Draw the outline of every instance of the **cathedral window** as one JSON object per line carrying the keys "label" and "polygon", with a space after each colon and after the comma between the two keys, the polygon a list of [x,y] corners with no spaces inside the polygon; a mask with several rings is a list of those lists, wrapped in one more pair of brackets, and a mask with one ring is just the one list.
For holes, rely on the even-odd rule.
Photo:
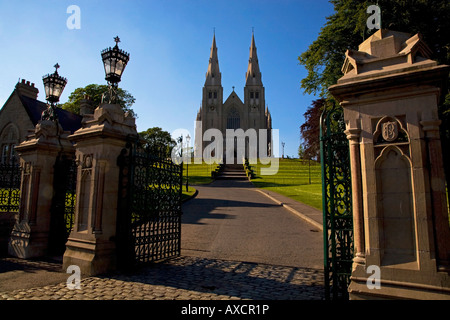
{"label": "cathedral window", "polygon": [[208,98],[211,99],[212,97],[212,92],[210,91],[208,95]]}
{"label": "cathedral window", "polygon": [[238,111],[237,111],[234,107],[229,110],[227,118],[227,129],[239,129],[240,127],[240,116]]}
{"label": "cathedral window", "polygon": [[214,91],[214,99],[218,98],[217,97],[217,91]]}
{"label": "cathedral window", "polygon": [[255,92],[255,98],[258,99],[259,99],[259,92],[257,92],[259,91]]}
{"label": "cathedral window", "polygon": [[250,99],[253,99],[254,97],[254,92],[250,92]]}

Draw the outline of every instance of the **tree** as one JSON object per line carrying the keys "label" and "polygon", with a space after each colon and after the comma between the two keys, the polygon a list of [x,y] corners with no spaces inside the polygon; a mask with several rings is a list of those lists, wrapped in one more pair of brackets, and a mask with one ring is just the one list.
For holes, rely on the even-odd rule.
{"label": "tree", "polygon": [[[329,86],[336,84],[338,79],[342,76],[341,68],[345,58],[344,52],[348,49],[357,49],[360,43],[377,30],[368,30],[365,23],[370,15],[366,12],[369,5],[374,4],[373,1],[347,0],[329,0],[334,6],[334,14],[329,16],[317,39],[298,57],[299,63],[305,67],[308,73],[306,77],[301,80],[301,87],[305,93],[318,95],[327,101],[327,106],[336,103],[327,90]],[[442,64],[450,65],[450,38],[448,34],[450,27],[450,0],[376,0],[381,9],[381,24],[382,28],[413,34],[421,33],[425,41],[432,51],[434,55],[433,59]],[[442,121],[441,128],[441,137],[444,163],[450,163],[450,85],[445,100],[439,108],[439,116]],[[318,143],[319,136],[314,133],[315,127],[318,123],[318,118],[312,115],[313,111],[309,109],[305,115],[307,122],[304,126],[306,135],[316,137]],[[447,185],[450,185],[450,169],[446,166]],[[313,130],[309,134],[307,130]]]}
{"label": "tree", "polygon": [[139,136],[143,139],[145,148],[150,149],[154,148],[163,149],[169,154],[176,143],[172,138],[169,132],[163,130],[159,127],[148,128],[146,131],[139,132]]}
{"label": "tree", "polygon": [[314,159],[318,160],[320,155],[320,141],[319,137],[320,131],[320,117],[326,102],[327,101],[323,98],[313,101],[312,105],[308,108],[304,115],[305,121],[300,127],[301,136],[304,141],[303,159]]}
{"label": "tree", "polygon": [[[90,84],[83,88],[77,88],[70,94],[67,102],[61,105],[62,108],[73,113],[80,114],[80,108],[81,100],[88,96],[90,99],[93,106],[97,107],[101,102],[102,97],[103,93],[108,92],[108,86],[106,85]],[[119,103],[125,112],[131,112],[132,115],[136,117],[135,112],[131,108],[135,101],[135,99],[130,93],[125,90],[118,88],[117,90]]]}
{"label": "tree", "polygon": [[[321,30],[317,39],[310,45],[308,49],[299,56],[299,63],[305,67],[308,73],[307,77],[301,80],[301,87],[307,94],[318,94],[322,97],[328,97],[327,88],[331,85],[335,84],[342,75],[341,68],[345,58],[344,54],[347,49],[357,49],[358,45],[377,30],[369,30],[365,24],[369,15],[366,11],[369,5],[373,4],[373,1],[348,0],[330,0],[334,7],[334,14],[328,17],[325,25]],[[450,37],[446,35],[450,29],[450,2],[446,0],[377,0],[378,4],[382,10],[381,14],[382,28],[414,34],[420,32],[434,53],[436,60],[442,64],[450,64]]]}
{"label": "tree", "polygon": [[304,148],[302,144],[300,144],[298,150],[298,155],[299,159],[304,159],[305,155]]}
{"label": "tree", "polygon": [[[329,86],[336,84],[338,79],[342,76],[341,68],[345,58],[345,50],[350,49],[357,49],[360,43],[376,31],[367,29],[366,22],[369,15],[366,11],[369,5],[374,3],[370,1],[349,0],[330,0],[334,7],[334,14],[328,17],[325,25],[321,30],[317,39],[298,57],[299,63],[305,67],[308,73],[306,77],[301,80],[301,87],[305,93],[316,94],[332,103],[336,103],[327,90]],[[450,64],[450,38],[447,34],[450,29],[450,0],[378,0],[377,2],[381,9],[382,28],[413,34],[421,32],[425,41],[434,53],[433,59],[437,60],[440,64]],[[439,108],[439,115],[443,123],[442,137],[450,137],[450,92],[449,90],[446,100]],[[443,150],[450,150],[450,143],[444,139],[443,143],[449,146]],[[450,161],[450,154],[446,158]]]}

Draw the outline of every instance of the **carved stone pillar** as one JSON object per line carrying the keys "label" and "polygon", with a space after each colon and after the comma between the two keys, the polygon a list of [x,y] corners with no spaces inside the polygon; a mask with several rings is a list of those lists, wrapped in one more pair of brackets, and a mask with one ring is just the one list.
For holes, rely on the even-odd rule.
{"label": "carved stone pillar", "polygon": [[354,264],[365,265],[364,222],[363,220],[362,199],[361,178],[360,149],[359,145],[361,129],[357,128],[347,128],[345,132],[349,141],[352,182],[352,207],[353,215],[354,237],[354,244],[355,256],[353,260]]}
{"label": "carved stone pillar", "polygon": [[441,123],[436,114],[433,115],[429,112],[424,112],[420,123],[425,134],[425,138],[427,143],[428,159],[429,175],[430,179],[431,199],[433,211],[433,222],[436,247],[436,254],[439,270],[450,272],[450,240],[450,233],[448,211],[447,207],[445,177],[443,174],[444,170],[442,165],[443,163],[439,126]]}
{"label": "carved stone pillar", "polygon": [[57,157],[65,154],[69,154],[73,152],[73,145],[67,140],[68,133],[64,133],[60,125],[52,121],[43,121],[36,125],[35,134],[15,148],[20,155],[20,164],[22,168],[21,191],[21,196],[18,219],[12,231],[8,247],[8,254],[21,258],[29,258],[42,256],[47,254],[50,228],[50,214],[53,196],[53,181],[54,167]]}
{"label": "carved stone pillar", "polygon": [[[408,34],[381,29],[360,45],[358,51],[348,50],[342,70],[344,74],[329,90],[342,106],[347,127],[347,135],[350,142],[354,222],[354,241],[356,250],[349,289],[350,299],[384,299],[388,298],[427,299],[450,299],[450,276],[445,266],[449,257],[450,235],[444,184],[444,174],[438,126],[437,107],[443,97],[450,67],[437,65],[430,57],[431,53],[419,34],[412,36]],[[380,287],[370,285],[372,280],[378,280]],[[373,270],[380,270],[373,275]]]}
{"label": "carved stone pillar", "polygon": [[116,269],[116,245],[115,241],[119,180],[119,168],[117,164],[117,159],[126,144],[127,136],[137,134],[134,118],[124,113],[119,105],[104,104],[96,108],[93,114],[85,114],[82,121],[82,127],[68,138],[75,143],[78,166],[77,189],[77,202],[75,210],[74,226],[67,242],[63,260],[63,268],[73,265],[79,266],[83,276],[95,275]]}

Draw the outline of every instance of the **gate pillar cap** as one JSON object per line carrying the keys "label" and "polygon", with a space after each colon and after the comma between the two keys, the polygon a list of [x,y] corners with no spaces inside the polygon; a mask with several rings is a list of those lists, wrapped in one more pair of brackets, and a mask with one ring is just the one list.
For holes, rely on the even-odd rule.
{"label": "gate pillar cap", "polygon": [[440,88],[440,98],[441,102],[445,95],[450,66],[437,64],[437,62],[431,59],[432,52],[423,40],[419,32],[414,37],[406,33],[383,29],[378,31],[361,44],[358,50],[347,50],[342,70],[344,74],[335,84],[329,87],[330,93],[341,103],[353,98],[355,94],[360,94],[380,91],[386,88],[394,88],[400,85],[415,85],[420,84]]}
{"label": "gate pillar cap", "polygon": [[102,104],[95,109],[93,114],[84,115],[82,123],[82,127],[69,137],[69,139],[76,142],[76,141],[84,139],[88,136],[98,136],[98,135],[121,139],[129,135],[137,135],[135,119],[130,113],[125,113],[119,104]]}
{"label": "gate pillar cap", "polygon": [[432,54],[431,49],[425,44],[419,32],[413,36],[403,32],[398,32],[384,29],[378,31],[362,43],[360,45],[358,50],[347,50],[345,60],[342,69],[344,76],[338,80],[338,83],[344,83],[350,81],[354,81],[358,78],[371,77],[377,77],[402,71],[413,66],[416,68],[422,68],[436,66],[437,62],[430,59]]}
{"label": "gate pillar cap", "polygon": [[48,151],[52,151],[58,152],[63,151],[69,153],[74,151],[73,145],[69,142],[67,138],[70,133],[69,131],[63,131],[63,129],[59,123],[49,120],[45,120],[38,123],[35,128],[34,133],[28,136],[27,139],[14,148],[19,153],[25,152],[29,150],[33,151],[39,149],[44,149]]}

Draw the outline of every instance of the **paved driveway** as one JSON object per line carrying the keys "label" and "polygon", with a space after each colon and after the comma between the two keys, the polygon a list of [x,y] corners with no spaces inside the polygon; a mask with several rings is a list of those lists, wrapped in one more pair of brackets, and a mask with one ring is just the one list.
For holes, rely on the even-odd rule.
{"label": "paved driveway", "polygon": [[321,231],[293,214],[269,198],[260,193],[250,182],[243,180],[218,180],[206,186],[197,186],[199,193],[197,197],[185,203],[183,207],[182,230],[182,254],[208,258],[251,262],[296,267],[323,268],[323,244]]}
{"label": "paved driveway", "polygon": [[[217,300],[244,299],[267,300],[323,300],[322,235],[314,227],[259,192],[247,181],[217,181],[210,185],[198,187],[199,196],[183,205],[182,255],[178,258],[147,266],[130,274],[113,273],[81,279],[81,289],[73,290],[67,288],[66,281],[69,275],[62,269],[60,262],[30,261],[13,258],[0,259],[0,299],[25,300],[31,299],[44,300],[76,300],[80,299],[119,300],[131,299],[156,300]],[[170,310],[179,313],[178,309]]]}

